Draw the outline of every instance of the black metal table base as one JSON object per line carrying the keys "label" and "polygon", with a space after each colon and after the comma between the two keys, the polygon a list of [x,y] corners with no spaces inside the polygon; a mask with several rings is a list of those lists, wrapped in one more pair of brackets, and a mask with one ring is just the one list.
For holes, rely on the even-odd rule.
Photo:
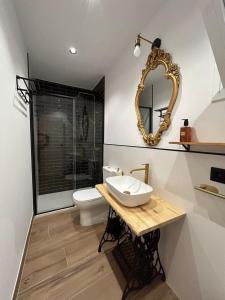
{"label": "black metal table base", "polygon": [[101,252],[102,246],[107,242],[117,241],[117,245],[113,250],[113,254],[119,265],[127,281],[126,287],[123,292],[122,300],[126,299],[129,293],[137,289],[140,289],[151,282],[155,278],[160,276],[163,281],[166,279],[164,270],[161,263],[158,250],[158,245],[160,238],[160,230],[157,229],[140,237],[133,235],[130,229],[122,219],[118,216],[111,206],[109,209],[108,220],[105,231],[100,242],[98,251]]}
{"label": "black metal table base", "polygon": [[108,242],[113,242],[118,241],[126,235],[126,227],[127,227],[125,223],[116,213],[112,208],[111,206],[109,207],[108,218],[106,228],[101,239],[100,244],[99,242],[98,252],[101,252],[103,245]]}

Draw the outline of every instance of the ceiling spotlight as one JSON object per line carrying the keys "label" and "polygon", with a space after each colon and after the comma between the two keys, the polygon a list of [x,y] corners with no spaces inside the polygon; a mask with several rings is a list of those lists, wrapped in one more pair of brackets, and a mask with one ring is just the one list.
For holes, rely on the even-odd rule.
{"label": "ceiling spotlight", "polygon": [[70,47],[69,50],[70,54],[77,54],[77,49],[73,47]]}
{"label": "ceiling spotlight", "polygon": [[149,40],[141,36],[141,34],[138,34],[138,35],[135,41],[135,46],[134,51],[133,53],[135,57],[139,57],[141,53],[141,47],[140,49],[141,44],[141,40],[143,40],[151,44],[152,44],[152,49],[155,48],[160,48],[161,44],[161,39],[157,38],[152,42]]}

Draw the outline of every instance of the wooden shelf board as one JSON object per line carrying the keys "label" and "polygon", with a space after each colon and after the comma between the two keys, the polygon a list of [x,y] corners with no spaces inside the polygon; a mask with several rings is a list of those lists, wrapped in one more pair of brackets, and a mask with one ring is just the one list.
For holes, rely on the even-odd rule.
{"label": "wooden shelf board", "polygon": [[172,141],[168,143],[171,144],[182,145],[203,146],[214,146],[225,147],[225,143],[219,142],[178,142]]}
{"label": "wooden shelf board", "polygon": [[126,207],[121,204],[108,192],[106,184],[99,184],[95,187],[116,212],[125,222],[134,233],[138,236],[140,236],[146,233],[162,227],[178,220],[185,216],[185,212],[181,209],[158,197],[153,195],[150,196],[151,201],[141,206],[137,207]]}
{"label": "wooden shelf board", "polygon": [[215,193],[199,187],[197,186],[195,186],[194,189],[195,189],[202,192],[215,196],[220,198],[225,199],[225,195],[223,194]]}

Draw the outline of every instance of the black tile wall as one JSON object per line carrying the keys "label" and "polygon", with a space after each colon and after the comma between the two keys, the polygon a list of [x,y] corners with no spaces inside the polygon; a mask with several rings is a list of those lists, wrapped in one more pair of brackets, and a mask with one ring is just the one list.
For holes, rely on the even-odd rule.
{"label": "black tile wall", "polygon": [[38,79],[36,79],[36,87],[39,95],[60,95],[74,98],[75,97],[77,96],[79,92],[83,92],[90,93],[90,91],[85,89],[75,87],[47,81]]}
{"label": "black tile wall", "polygon": [[69,98],[62,98],[51,96],[36,96],[36,115],[37,119],[38,143],[38,163],[39,195],[43,194],[68,190],[73,189],[73,179],[66,175],[73,173],[73,100]]}

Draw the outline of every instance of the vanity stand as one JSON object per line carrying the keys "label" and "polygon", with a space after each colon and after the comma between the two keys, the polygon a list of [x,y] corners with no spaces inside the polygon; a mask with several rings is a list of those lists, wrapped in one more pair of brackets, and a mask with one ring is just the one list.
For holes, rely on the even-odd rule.
{"label": "vanity stand", "polygon": [[101,252],[102,246],[107,242],[113,242],[117,241],[119,245],[119,241],[126,235],[126,231],[125,229],[126,225],[122,219],[116,214],[115,209],[114,211],[110,205],[109,207],[109,211],[108,215],[107,224],[104,232],[98,247],[98,252]]}
{"label": "vanity stand", "polygon": [[152,196],[150,201],[146,204],[139,207],[128,208],[122,205],[109,193],[105,184],[100,184],[95,186],[110,205],[107,224],[99,245],[98,251],[101,252],[103,245],[108,242],[113,242],[117,241],[116,245],[112,251],[115,258],[127,281],[126,287],[123,292],[122,300],[125,300],[130,292],[134,290],[143,288],[147,284],[157,277],[161,277],[164,282],[166,278],[160,259],[158,249],[158,245],[160,238],[160,227],[175,221],[185,216],[185,212],[180,209],[157,197]]}

